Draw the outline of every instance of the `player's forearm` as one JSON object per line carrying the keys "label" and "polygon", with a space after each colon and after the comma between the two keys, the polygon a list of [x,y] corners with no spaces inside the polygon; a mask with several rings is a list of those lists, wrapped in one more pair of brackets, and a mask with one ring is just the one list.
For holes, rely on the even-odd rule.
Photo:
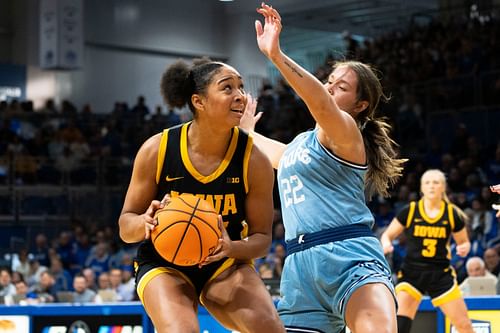
{"label": "player's forearm", "polygon": [[124,242],[129,243],[134,243],[139,242],[144,240],[145,236],[145,222],[141,215],[138,215],[134,213],[125,213],[120,216],[119,221],[119,229],[120,237]]}
{"label": "player's forearm", "polygon": [[280,160],[286,147],[286,145],[276,140],[271,139],[260,134],[255,132],[252,132],[253,139],[255,144],[267,157],[270,161],[273,168],[277,169],[279,164],[279,160]]}
{"label": "player's forearm", "polygon": [[327,105],[330,106],[331,98],[319,80],[305,69],[281,51],[277,56],[273,57],[271,60],[281,73],[283,76],[293,89],[306,104],[311,112],[314,118],[316,118],[314,112],[315,110],[319,110]]}
{"label": "player's forearm", "polygon": [[236,259],[243,260],[247,260],[259,258],[266,256],[269,252],[270,247],[272,239],[270,235],[265,234],[261,233],[256,233],[251,235],[246,239],[233,242],[233,247],[231,253],[231,257]]}

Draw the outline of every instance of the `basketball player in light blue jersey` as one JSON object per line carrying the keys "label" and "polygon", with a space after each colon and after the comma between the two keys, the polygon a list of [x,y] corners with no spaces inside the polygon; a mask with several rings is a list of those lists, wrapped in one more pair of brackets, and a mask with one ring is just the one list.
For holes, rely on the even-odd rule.
{"label": "basketball player in light blue jersey", "polygon": [[[373,217],[365,203],[365,193],[388,196],[388,186],[394,183],[401,174],[403,160],[396,159],[395,144],[388,136],[389,125],[374,115],[380,98],[385,98],[379,80],[369,66],[358,62],[347,62],[336,65],[324,85],[282,52],[278,43],[282,25],[279,13],[270,6],[263,4],[257,11],[264,17],[264,25],[256,20],[257,43],[260,49],[277,68],[306,105],[317,124],[315,129],[298,135],[290,144],[286,145],[254,133],[255,143],[270,159],[274,167],[278,169],[278,181],[288,254],[282,275],[281,286],[282,297],[278,305],[279,314],[289,332],[340,332],[347,326],[353,332],[396,332],[396,303],[389,269],[379,241],[372,233]],[[261,114],[255,115],[255,103],[250,103],[240,123],[241,127],[252,132]]]}

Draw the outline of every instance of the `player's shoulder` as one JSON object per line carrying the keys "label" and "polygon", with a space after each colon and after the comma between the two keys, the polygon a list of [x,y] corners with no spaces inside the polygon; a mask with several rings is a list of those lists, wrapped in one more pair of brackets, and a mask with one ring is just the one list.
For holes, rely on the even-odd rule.
{"label": "player's shoulder", "polygon": [[148,150],[155,149],[157,150],[162,138],[163,132],[161,132],[156,134],[155,134],[147,139],[143,144],[141,148],[142,149]]}
{"label": "player's shoulder", "polygon": [[162,135],[162,133],[158,133],[148,138],[141,146],[136,156],[136,159],[146,159],[144,160],[156,159],[160,144]]}

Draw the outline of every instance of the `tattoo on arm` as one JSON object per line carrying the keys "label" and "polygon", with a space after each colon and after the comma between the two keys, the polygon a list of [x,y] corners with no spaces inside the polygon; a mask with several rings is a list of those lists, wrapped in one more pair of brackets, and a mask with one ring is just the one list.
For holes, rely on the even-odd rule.
{"label": "tattoo on arm", "polygon": [[292,72],[297,74],[298,76],[302,78],[303,76],[293,65],[285,61],[285,64],[290,68]]}

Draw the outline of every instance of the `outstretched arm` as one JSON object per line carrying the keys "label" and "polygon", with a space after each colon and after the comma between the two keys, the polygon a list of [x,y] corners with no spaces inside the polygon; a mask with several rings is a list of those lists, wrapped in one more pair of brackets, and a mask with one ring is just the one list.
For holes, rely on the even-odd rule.
{"label": "outstretched arm", "polygon": [[354,120],[351,115],[339,109],[333,97],[324,85],[315,77],[282,52],[279,43],[279,38],[282,27],[280,14],[273,8],[265,4],[256,10],[264,17],[264,27],[258,19],[255,24],[258,46],[262,53],[274,64],[297,94],[302,98],[315,120],[325,132],[328,139],[324,142],[329,148],[338,147],[343,151],[348,151],[348,149],[353,149],[354,144],[358,149],[362,141],[361,135]]}

